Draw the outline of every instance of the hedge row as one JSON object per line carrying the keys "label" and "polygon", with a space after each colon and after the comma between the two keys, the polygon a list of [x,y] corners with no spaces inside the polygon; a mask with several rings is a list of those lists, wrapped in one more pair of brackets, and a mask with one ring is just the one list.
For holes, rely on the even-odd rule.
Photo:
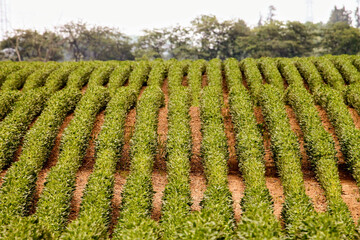
{"label": "hedge row", "polygon": [[159,229],[157,223],[150,218],[152,207],[153,194],[152,181],[152,174],[154,157],[156,153],[157,145],[157,131],[158,113],[159,109],[164,103],[164,96],[161,90],[157,85],[146,88],[137,106],[137,111],[135,127],[135,131],[131,141],[131,164],[130,173],[124,186],[122,196],[122,203],[119,220],[113,235],[114,239],[157,239],[159,235]]}
{"label": "hedge row", "polygon": [[356,109],[357,112],[360,113],[360,84],[352,84],[347,87],[346,96],[346,103],[350,106]]}
{"label": "hedge row", "polygon": [[276,62],[273,58],[263,57],[258,60],[258,65],[261,72],[266,82],[274,86],[280,90],[280,93],[284,91],[284,86],[283,79],[280,73],[277,68]]}
{"label": "hedge row", "polygon": [[161,225],[162,235],[162,239],[180,239],[187,218],[191,211],[191,205],[190,176],[190,163],[192,136],[191,138],[190,119],[189,110],[191,102],[189,89],[181,85],[184,72],[184,65],[179,62],[175,62],[170,69],[168,81],[172,89],[169,96],[168,117],[168,129],[166,149],[167,149],[167,165],[168,183],[165,188],[163,199]]}
{"label": "hedge row", "polygon": [[135,104],[137,97],[134,91],[128,88],[121,88],[116,91],[114,96],[108,104],[104,123],[98,137],[96,146],[96,160],[92,174],[90,176],[83,195],[79,215],[77,219],[70,223],[60,239],[108,239],[108,229],[111,219],[111,201],[113,196],[114,178],[117,163],[120,158],[122,148],[124,144],[124,129],[127,112]]}
{"label": "hedge row", "polygon": [[6,79],[7,76],[14,72],[18,71],[23,66],[16,62],[2,62],[0,70],[0,87],[1,87],[3,83]]}
{"label": "hedge row", "polygon": [[81,164],[87,148],[97,113],[106,105],[108,98],[108,94],[105,88],[101,87],[95,87],[88,90],[82,98],[76,108],[73,119],[65,130],[61,141],[60,152],[57,163],[47,175],[45,186],[39,200],[36,215],[39,219],[39,224],[44,225],[55,237],[65,228],[70,208],[70,203],[75,186],[76,173]]}
{"label": "hedge row", "polygon": [[134,69],[131,73],[129,77],[129,82],[128,87],[133,89],[136,91],[136,95],[139,95],[141,89],[144,84],[147,81],[151,68],[149,64],[149,62],[145,61],[140,61],[142,62],[138,62]]}
{"label": "hedge row", "polygon": [[160,60],[161,61],[155,61],[155,62],[152,67],[147,81],[147,85],[150,86],[156,86],[161,87],[164,80],[167,74],[167,69],[165,63],[164,65],[164,61]]}
{"label": "hedge row", "polygon": [[319,72],[326,83],[333,88],[337,90],[342,91],[345,89],[345,83],[341,75],[332,62],[328,57],[324,56],[325,57],[317,57],[311,58],[313,62],[316,66]]}
{"label": "hedge row", "polygon": [[222,72],[223,69],[222,62],[220,59],[213,59],[209,61],[206,68],[206,72],[207,76],[208,86],[212,87],[218,91],[219,98],[223,106],[222,86],[222,79],[223,81]]}
{"label": "hedge row", "polygon": [[7,114],[12,111],[13,108],[15,103],[19,98],[21,94],[19,91],[13,90],[15,91],[8,91],[0,92],[0,121],[4,119]]}
{"label": "hedge row", "polygon": [[41,66],[41,64],[36,62],[37,63],[27,63],[23,68],[18,71],[12,73],[7,76],[1,88],[1,90],[5,91],[14,90],[18,90],[22,88],[26,80],[37,68]]}
{"label": "hedge row", "polygon": [[314,92],[319,88],[325,84],[319,72],[313,62],[308,58],[295,58],[295,62],[294,60],[295,65],[302,76],[306,81],[309,86],[311,92]]}
{"label": "hedge row", "polygon": [[115,68],[113,72],[111,73],[108,84],[108,87],[110,95],[113,96],[121,86],[123,86],[128,79],[132,69],[130,63],[125,63]]}
{"label": "hedge row", "polygon": [[199,106],[200,104],[200,98],[202,86],[202,76],[206,69],[206,61],[204,60],[196,60],[190,64],[188,72],[188,83],[191,93],[192,102],[191,105],[194,106]]}
{"label": "hedge row", "polygon": [[263,79],[261,74],[257,66],[257,63],[255,59],[250,58],[246,58],[240,62],[240,67],[242,71],[243,72],[250,92],[252,97],[253,102],[256,106],[257,105],[259,104],[262,87],[262,83]]}
{"label": "hedge row", "polygon": [[168,84],[169,94],[171,94],[174,92],[176,92],[179,87],[182,86],[182,82],[184,77],[189,69],[189,64],[188,66],[187,62],[181,61],[176,61],[170,66],[168,76]]}
{"label": "hedge row", "polygon": [[282,58],[278,60],[278,66],[279,70],[282,75],[286,80],[289,85],[292,85],[303,86],[303,79],[296,67],[291,59],[286,58]]}
{"label": "hedge row", "polygon": [[232,239],[235,224],[234,215],[232,207],[232,193],[229,191],[227,178],[228,170],[227,162],[228,156],[228,149],[227,142],[221,109],[221,102],[219,97],[219,93],[217,88],[213,86],[205,86],[202,91],[200,108],[201,112],[202,138],[201,150],[203,159],[204,170],[207,182],[207,189],[205,190],[204,197],[201,203],[202,210],[191,215],[184,228],[182,238],[185,239]]}
{"label": "hedge row", "polygon": [[303,177],[301,169],[301,164],[299,146],[296,135],[291,129],[285,108],[280,90],[274,86],[270,85],[264,85],[263,91],[261,95],[261,105],[265,120],[271,136],[271,147],[284,190],[285,202],[282,213],[286,228],[288,237],[293,238],[304,238],[312,235],[311,232],[317,231],[315,222],[313,222],[315,214],[310,198],[306,195]]}
{"label": "hedge row", "polygon": [[60,64],[55,62],[47,62],[47,63],[43,65],[40,69],[34,72],[27,78],[23,88],[23,92],[40,87],[42,87],[45,83],[47,77],[55,70],[60,67]]}
{"label": "hedge row", "polygon": [[240,169],[246,185],[244,196],[241,202],[242,212],[242,217],[236,232],[239,239],[275,239],[281,237],[281,227],[273,213],[273,205],[272,198],[269,191],[266,186],[263,141],[260,130],[258,129],[250,96],[245,88],[242,84],[242,77],[238,65],[237,60],[233,59],[227,59],[225,63],[225,72],[227,84],[229,88],[229,100],[232,120],[236,134],[236,147],[239,164]]}
{"label": "hedge row", "polygon": [[36,185],[37,176],[43,165],[47,160],[55,141],[59,128],[68,112],[74,109],[76,104],[79,100],[81,95],[78,91],[70,90],[64,90],[58,92],[50,98],[41,114],[32,128],[27,133],[25,137],[21,154],[18,161],[11,166],[4,177],[2,186],[0,192],[0,212],[2,224],[7,223],[13,217],[27,216]]}
{"label": "hedge row", "polygon": [[88,81],[88,88],[90,88],[102,86],[106,85],[108,83],[110,76],[113,71],[116,65],[108,63],[104,62],[105,63],[101,63],[100,66],[95,69],[90,76],[90,77]]}
{"label": "hedge row", "polygon": [[78,68],[71,72],[68,78],[67,82],[66,87],[71,88],[75,88],[80,90],[88,81],[90,77],[90,76],[96,67],[96,65],[92,63],[84,62]]}
{"label": "hedge row", "polygon": [[360,83],[360,73],[352,63],[351,59],[348,58],[348,56],[343,55],[341,56],[332,56],[331,59],[335,66],[341,74],[343,78],[346,82],[348,84]]}
{"label": "hedge row", "polygon": [[4,120],[0,124],[0,170],[11,163],[14,155],[20,143],[22,138],[25,134],[30,124],[35,118],[42,110],[46,101],[48,96],[43,89],[36,89],[23,94],[15,104],[11,113],[6,116]]}
{"label": "hedge row", "polygon": [[358,184],[360,184],[360,130],[357,129],[354,124],[351,116],[341,94],[337,91],[328,87],[329,86],[325,86],[318,90],[320,91],[315,92],[314,96],[317,103],[319,104],[325,109],[330,120],[335,129],[336,134],[339,139],[342,151],[345,156],[348,165],[352,172],[353,177],[354,177]]}
{"label": "hedge row", "polygon": [[316,176],[324,190],[327,199],[329,212],[332,215],[333,219],[331,223],[334,227],[334,232],[337,231],[338,236],[344,238],[351,238],[354,233],[354,224],[349,209],[341,197],[342,191],[337,165],[337,160],[334,142],[331,135],[325,130],[323,126],[311,94],[302,86],[298,85],[289,85],[287,93],[287,100],[294,110],[304,136],[305,145],[308,156],[316,172]]}
{"label": "hedge row", "polygon": [[65,86],[67,82],[69,75],[78,67],[78,63],[71,62],[61,63],[61,67],[52,72],[46,80],[45,84],[45,88],[46,88],[48,92],[53,93],[59,90]]}

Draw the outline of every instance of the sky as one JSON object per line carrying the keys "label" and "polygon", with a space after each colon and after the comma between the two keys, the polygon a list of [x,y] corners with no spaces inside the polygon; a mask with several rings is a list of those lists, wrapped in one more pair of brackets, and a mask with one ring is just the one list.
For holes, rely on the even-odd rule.
{"label": "sky", "polygon": [[295,1],[287,0],[184,0],[177,1],[165,0],[99,0],[97,1],[91,0],[0,0],[3,4],[6,1],[8,21],[10,26],[9,29],[36,29],[40,31],[47,29],[51,30],[55,27],[68,22],[81,20],[86,23],[118,28],[122,32],[131,36],[142,34],[142,30],[175,26],[178,24],[185,26],[189,25],[191,20],[203,14],[211,14],[217,16],[219,20],[242,19],[250,26],[256,26],[261,14],[265,20],[267,18],[269,5],[276,6],[275,19],[284,21],[288,20],[306,22],[307,10],[306,3],[312,1],[313,22],[327,22],[331,11],[335,5],[339,7],[345,6],[346,10],[354,10],[360,0],[299,0]]}

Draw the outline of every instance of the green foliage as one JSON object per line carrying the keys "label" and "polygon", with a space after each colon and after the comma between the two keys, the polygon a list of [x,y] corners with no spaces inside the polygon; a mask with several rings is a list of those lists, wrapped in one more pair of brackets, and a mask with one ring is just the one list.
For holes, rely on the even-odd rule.
{"label": "green foliage", "polygon": [[33,90],[23,94],[15,104],[11,113],[5,117],[5,118],[0,124],[0,170],[11,163],[13,159],[13,156],[17,149],[20,143],[21,139],[25,134],[27,130],[29,125],[42,110],[46,101],[48,96],[42,88],[37,90]]}
{"label": "green foliage", "polygon": [[111,201],[113,196],[114,180],[114,174],[116,170],[116,165],[120,157],[122,148],[124,144],[124,131],[126,115],[129,110],[136,102],[136,96],[133,90],[126,88],[122,88],[117,90],[114,96],[109,103],[106,109],[105,121],[97,140],[96,155],[97,159],[95,164],[93,173],[90,176],[83,195],[79,216],[76,220],[70,223],[60,239],[106,239],[108,236],[108,229],[111,219]]}
{"label": "green foliage", "polygon": [[262,84],[263,78],[257,66],[257,61],[251,58],[248,58],[243,60],[240,63],[240,67],[242,71],[244,74],[245,79],[249,89],[252,96],[254,105],[256,105],[259,103],[261,91],[262,89]]}
{"label": "green foliage", "polygon": [[346,82],[348,84],[360,83],[360,73],[352,63],[351,59],[349,59],[347,55],[343,55],[341,56],[333,56],[331,59],[334,64],[338,70],[341,74],[343,78]]}
{"label": "green foliage", "polygon": [[319,88],[325,84],[323,81],[321,76],[319,72],[313,62],[308,58],[299,58],[295,59],[295,65],[302,76],[309,86],[311,92],[314,92]]}
{"label": "green foliage", "polygon": [[103,63],[92,72],[89,79],[88,84],[88,88],[90,88],[102,86],[106,85],[109,80],[110,76],[113,71],[115,67],[113,64],[107,63],[105,63],[107,62]]}
{"label": "green foliage", "polygon": [[[360,130],[356,129],[351,116],[349,112],[341,94],[337,91],[328,87],[329,86],[324,86],[317,91],[314,96],[317,103],[321,105],[325,109],[330,120],[335,129],[336,134],[339,139],[342,151],[345,156],[347,164],[348,164],[354,178],[359,185],[360,181]],[[347,94],[350,96],[348,100],[351,100],[351,95]]]}
{"label": "green foliage", "polygon": [[40,64],[38,63],[26,63],[26,65],[20,70],[8,75],[1,88],[1,90],[6,91],[13,90],[17,90],[22,88],[26,80],[36,69]]}
{"label": "green foliage", "polygon": [[200,96],[202,85],[202,76],[206,69],[206,61],[204,60],[196,60],[189,66],[188,75],[188,83],[191,93],[191,97],[192,101],[191,105],[194,106],[199,106],[200,102]]}
{"label": "green foliage", "polygon": [[158,86],[150,86],[144,92],[137,106],[137,112],[134,135],[131,140],[131,172],[127,179],[122,195],[122,204],[120,217],[113,236],[116,239],[157,239],[159,235],[159,228],[155,222],[150,218],[152,206],[153,189],[152,188],[151,177],[154,157],[156,153],[157,141],[157,117],[159,109],[164,104],[164,96],[161,90]]}
{"label": "green foliage", "polygon": [[262,58],[258,60],[258,65],[261,72],[266,82],[274,86],[280,90],[280,93],[284,91],[284,86],[283,79],[279,71],[278,71],[276,63],[274,59],[270,58]]}
{"label": "green foliage", "polygon": [[[169,122],[166,149],[167,147],[167,163],[168,183],[165,188],[163,199],[161,225],[163,239],[179,239],[183,231],[185,222],[186,222],[191,210],[190,206],[191,206],[190,177],[190,164],[189,160],[191,155],[191,145],[192,139],[191,135],[189,110],[190,106],[190,95],[188,90],[184,86],[179,86],[169,95],[168,118]],[[174,80],[169,79],[169,83]],[[170,71],[169,73],[170,77],[172,75]]]}
{"label": "green foliage", "polygon": [[148,78],[147,83],[148,86],[156,86],[161,87],[167,73],[166,65],[164,64],[163,60],[159,60],[161,61],[155,61],[155,64],[153,65]]}
{"label": "green foliage", "polygon": [[129,82],[128,87],[133,89],[135,90],[137,95],[139,95],[141,88],[146,81],[147,81],[149,73],[151,69],[149,62],[145,61],[140,61],[142,62],[138,62],[134,69],[131,73],[129,77]]}
{"label": "green foliage", "polygon": [[21,67],[21,65],[17,63],[9,62],[3,62],[1,63],[0,78],[0,87],[6,79],[7,76],[14,72],[18,71]]}
{"label": "green foliage", "polygon": [[223,105],[222,86],[222,79],[223,81],[222,72],[223,67],[222,65],[222,61],[219,59],[213,59],[209,61],[206,68],[207,80],[207,85],[217,90],[218,92],[218,96],[221,102],[221,105]]}
{"label": "green foliage", "polygon": [[334,230],[344,234],[347,238],[351,238],[354,233],[354,224],[350,212],[341,196],[342,192],[337,165],[337,161],[335,145],[331,135],[324,128],[313,100],[312,97],[302,85],[290,85],[287,91],[287,99],[294,110],[304,136],[306,150],[310,160],[315,170],[317,178],[325,191],[328,203],[329,212],[334,219],[329,224],[336,226]]}
{"label": "green foliage", "polygon": [[95,65],[91,63],[85,62],[76,69],[72,71],[68,77],[68,81],[67,82],[66,87],[71,88],[75,88],[80,90],[88,81],[90,76],[94,70],[95,69]]}
{"label": "green foliage", "polygon": [[23,88],[24,93],[26,91],[40,87],[42,87],[45,83],[47,77],[55,70],[60,66],[58,63],[54,62],[49,62],[45,64],[38,70],[37,70],[34,72],[27,78]]}
{"label": "green foliage", "polygon": [[51,73],[46,80],[45,87],[46,88],[48,92],[53,93],[59,90],[65,86],[69,76],[78,66],[76,63],[68,62],[64,62],[66,63],[62,63],[60,67]]}
{"label": "green foliage", "polygon": [[330,57],[318,57],[312,59],[322,77],[327,84],[336,90],[343,91],[345,87],[345,83],[341,75],[329,58]]}
{"label": "green foliage", "polygon": [[15,90],[13,91],[8,91],[0,92],[0,121],[4,119],[7,114],[12,111],[15,103],[19,98],[21,95],[21,93]]}
{"label": "green foliage", "polygon": [[229,99],[232,119],[236,133],[236,148],[239,161],[239,166],[246,185],[244,196],[241,203],[243,214],[236,232],[239,239],[275,239],[281,237],[281,228],[280,224],[276,219],[273,213],[273,202],[269,191],[266,186],[263,141],[261,134],[256,121],[250,96],[245,88],[242,84],[242,79],[237,60],[233,59],[227,59],[225,63],[225,72],[227,83],[230,89],[230,95]]}
{"label": "green foliage", "polygon": [[110,95],[112,96],[116,93],[118,88],[119,88],[125,84],[126,80],[128,80],[131,70],[131,64],[129,63],[125,63],[115,68],[113,72],[111,74],[109,78],[108,87]]}
{"label": "green foliage", "polygon": [[288,84],[293,85],[302,86],[303,84],[303,79],[299,72],[295,66],[292,60],[284,58],[278,60],[278,67],[280,72],[287,82]]}
{"label": "green foliage", "polygon": [[50,98],[41,114],[35,123],[33,127],[29,130],[25,136],[21,154],[18,161],[13,164],[8,170],[4,178],[0,193],[0,213],[3,225],[13,218],[27,215],[28,213],[32,198],[35,191],[37,176],[43,165],[47,159],[53,147],[59,128],[68,112],[74,109],[81,96],[79,92],[75,90],[64,90],[58,92]]}
{"label": "green foliage", "polygon": [[64,132],[61,142],[60,152],[57,164],[51,170],[47,176],[44,190],[41,195],[38,204],[36,215],[39,219],[39,223],[43,225],[56,237],[65,228],[70,208],[70,203],[75,186],[75,181],[76,173],[81,164],[83,158],[86,152],[94,122],[97,114],[106,104],[108,100],[108,94],[105,88],[101,87],[94,87],[87,91],[78,104],[75,111],[74,117]]}

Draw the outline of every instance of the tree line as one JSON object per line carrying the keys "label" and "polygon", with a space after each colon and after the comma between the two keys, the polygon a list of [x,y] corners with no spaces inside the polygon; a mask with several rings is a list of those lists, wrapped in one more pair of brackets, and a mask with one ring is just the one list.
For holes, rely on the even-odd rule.
{"label": "tree line", "polygon": [[0,56],[1,60],[26,61],[62,61],[99,60],[129,60],[162,58],[167,59],[173,58],[180,59],[207,59],[218,58],[223,59],[231,57],[238,59],[249,57],[286,57],[317,56],[327,54],[360,54],[360,18],[359,9],[354,10],[354,22],[352,18],[352,12],[335,6],[331,13],[327,23],[319,23],[291,21],[284,22],[276,20],[275,7],[270,5],[268,16],[264,22],[261,17],[256,27],[249,27],[244,20],[238,19],[220,21],[215,15],[202,15],[192,20],[189,27],[178,26],[159,29],[144,30],[141,36],[131,37],[122,33],[117,29],[104,26],[92,26],[83,22],[71,22],[43,32],[29,29],[19,29],[14,31],[0,42]]}

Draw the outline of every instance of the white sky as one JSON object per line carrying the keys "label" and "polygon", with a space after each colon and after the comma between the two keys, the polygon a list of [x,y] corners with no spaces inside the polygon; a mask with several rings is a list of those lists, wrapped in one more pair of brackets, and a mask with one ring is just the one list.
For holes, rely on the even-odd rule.
{"label": "white sky", "polygon": [[[306,20],[306,2],[310,0],[300,0],[296,1],[286,0],[220,0],[216,1],[212,0],[179,0],[175,1],[167,0],[91,0],[0,0],[2,2],[6,1],[8,9],[8,16],[12,29],[21,28],[28,28],[41,30],[48,29],[53,29],[54,26],[60,25],[70,21],[82,20],[87,23],[119,28],[124,33],[130,35],[140,35],[143,29],[149,29],[166,27],[178,24],[185,26],[189,24],[192,19],[202,14],[212,14],[217,16],[221,20],[225,20],[237,18],[243,19],[249,26],[255,26],[258,22],[260,13],[266,18],[269,6],[273,5],[277,8],[275,19],[280,20],[295,20],[303,22]],[[339,7],[345,6],[347,10],[355,10],[357,4],[357,0],[312,0],[313,16],[313,22],[327,22],[331,11],[336,4]]]}

